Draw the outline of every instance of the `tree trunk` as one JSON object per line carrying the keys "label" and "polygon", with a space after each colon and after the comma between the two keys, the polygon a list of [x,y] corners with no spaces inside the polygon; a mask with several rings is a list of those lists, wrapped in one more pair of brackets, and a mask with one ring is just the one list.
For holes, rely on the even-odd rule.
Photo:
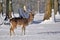
{"label": "tree trunk", "polygon": [[46,4],[45,9],[44,19],[42,20],[48,20],[51,16],[51,8],[52,10],[51,0],[47,0]]}
{"label": "tree trunk", "polygon": [[58,8],[58,1],[56,0],[54,0],[54,13],[57,14]]}
{"label": "tree trunk", "polygon": [[0,3],[0,14],[2,11],[2,3]]}
{"label": "tree trunk", "polygon": [[12,0],[9,0],[9,18],[12,18],[12,15],[11,14],[13,10],[12,5]]}
{"label": "tree trunk", "polygon": [[[6,0],[6,16],[5,20],[9,19],[13,16],[11,16],[12,8],[12,0]],[[11,2],[10,3],[10,1],[11,1]]]}
{"label": "tree trunk", "polygon": [[9,0],[6,0],[6,16],[5,20],[7,20],[9,17]]}

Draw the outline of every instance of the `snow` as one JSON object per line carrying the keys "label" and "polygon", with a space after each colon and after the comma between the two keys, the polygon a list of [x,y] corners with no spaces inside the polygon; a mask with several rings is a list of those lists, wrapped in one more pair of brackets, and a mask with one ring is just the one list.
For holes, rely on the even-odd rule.
{"label": "snow", "polygon": [[60,19],[60,15],[58,11],[57,12],[56,16],[55,14],[56,19]]}
{"label": "snow", "polygon": [[0,14],[0,24],[2,24],[4,20],[3,19],[2,14]]}
{"label": "snow", "polygon": [[37,13],[34,17],[34,21],[36,21],[43,20],[44,14],[45,13],[39,14],[41,13]]}
{"label": "snow", "polygon": [[49,18],[51,19],[45,20],[39,24],[55,24],[55,20],[60,21],[60,15],[58,11],[57,12],[57,13],[54,17],[54,9],[52,9],[52,16]]}
{"label": "snow", "polygon": [[[19,27],[16,29],[15,30],[15,35],[14,35],[11,37],[10,38],[9,31],[10,25],[1,25],[0,30],[1,30],[0,33],[0,40],[60,40],[60,26],[59,28],[60,24],[58,27],[58,24],[50,24],[46,25],[42,24],[31,24],[27,26],[26,29],[26,35],[21,35],[21,27]],[[32,32],[32,30],[33,30],[33,31]]]}
{"label": "snow", "polygon": [[49,18],[51,19],[45,20],[39,24],[55,24],[55,23],[52,17]]}
{"label": "snow", "polygon": [[14,13],[13,15],[13,11],[11,15],[12,15],[12,18],[17,17],[19,17],[19,13]]}
{"label": "snow", "polygon": [[[0,20],[0,24],[4,23],[3,22],[3,20]],[[1,17],[0,19],[2,19]]]}
{"label": "snow", "polygon": [[51,20],[53,18],[50,18],[50,20],[46,20],[40,23],[41,24],[53,24],[56,23]]}
{"label": "snow", "polygon": [[[27,27],[26,25],[26,35],[21,35],[21,27],[18,26],[16,30],[15,28],[15,36],[14,34],[11,38],[9,31],[10,31],[9,28],[10,30],[10,25],[3,25],[5,24],[0,25],[0,40],[60,40],[60,22],[58,23],[57,21],[55,24],[53,17],[53,16],[48,20],[42,21],[41,23],[37,24],[33,23],[28,25]],[[43,15],[45,14],[36,14],[34,18],[34,21],[38,21],[43,19]],[[12,15],[14,17],[18,17],[19,15],[18,14],[14,14],[14,16]],[[0,17],[1,18],[2,18],[1,20],[0,18],[1,22],[3,18],[4,19],[4,17]],[[3,21],[4,21],[5,20],[3,20]],[[2,23],[3,23],[4,22],[2,22]]]}
{"label": "snow", "polygon": [[39,24],[54,24],[55,23],[54,18],[54,9],[52,9],[52,14],[50,18],[51,19],[45,20]]}

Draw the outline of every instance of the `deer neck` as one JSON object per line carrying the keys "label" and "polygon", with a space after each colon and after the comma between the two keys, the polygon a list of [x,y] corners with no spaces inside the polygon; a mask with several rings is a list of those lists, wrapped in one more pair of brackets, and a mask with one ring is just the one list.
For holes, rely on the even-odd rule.
{"label": "deer neck", "polygon": [[32,18],[31,14],[28,19],[29,24],[31,24],[33,19]]}

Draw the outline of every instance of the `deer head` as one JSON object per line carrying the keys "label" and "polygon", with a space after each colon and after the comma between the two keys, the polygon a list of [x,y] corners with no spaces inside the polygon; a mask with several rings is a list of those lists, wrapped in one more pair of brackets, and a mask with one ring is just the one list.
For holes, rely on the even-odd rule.
{"label": "deer head", "polygon": [[34,14],[31,12],[30,11],[28,21],[31,23],[32,22],[34,18]]}

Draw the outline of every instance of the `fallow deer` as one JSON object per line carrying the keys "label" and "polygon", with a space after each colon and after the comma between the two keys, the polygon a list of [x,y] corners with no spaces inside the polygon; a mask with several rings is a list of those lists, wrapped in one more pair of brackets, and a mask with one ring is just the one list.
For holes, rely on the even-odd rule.
{"label": "fallow deer", "polygon": [[11,18],[10,21],[11,26],[10,30],[10,34],[11,36],[13,32],[14,35],[14,29],[17,28],[17,24],[18,25],[22,26],[22,34],[26,35],[25,34],[25,29],[27,25],[28,27],[28,24],[32,22],[34,17],[34,15],[31,11],[29,14],[29,18],[28,19],[26,18]]}

